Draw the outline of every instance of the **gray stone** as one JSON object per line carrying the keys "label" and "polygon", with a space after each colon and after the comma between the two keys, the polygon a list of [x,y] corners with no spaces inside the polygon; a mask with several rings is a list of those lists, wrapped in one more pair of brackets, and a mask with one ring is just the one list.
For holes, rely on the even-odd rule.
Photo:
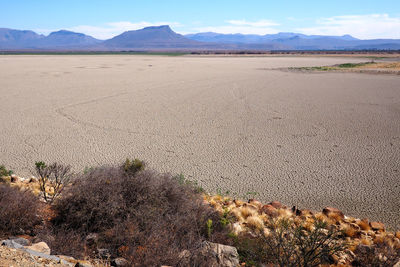
{"label": "gray stone", "polygon": [[28,253],[33,256],[39,257],[60,262],[61,259],[58,257],[51,255],[47,254],[37,251],[27,248],[26,248],[20,244],[19,244],[13,240],[2,240],[0,243],[3,246],[5,246],[16,249],[19,249]]}
{"label": "gray stone", "polygon": [[54,260],[60,262],[61,260],[61,259],[53,255],[51,255],[36,251],[27,248],[23,249],[21,249],[34,256],[35,256],[51,260]]}
{"label": "gray stone", "polygon": [[236,248],[234,247],[205,241],[199,249],[193,252],[190,252],[186,250],[182,252],[179,256],[179,266],[204,266],[205,262],[207,266],[218,267],[235,267],[239,266],[239,256]]}
{"label": "gray stone", "polygon": [[40,242],[33,244],[31,246],[27,246],[24,248],[28,249],[42,253],[50,255],[51,253],[51,251],[48,245],[44,242]]}
{"label": "gray stone", "polygon": [[234,267],[239,266],[239,256],[236,248],[231,246],[224,245],[210,242],[204,242],[203,247],[203,251],[216,258],[218,265],[216,266],[225,267]]}
{"label": "gray stone", "polygon": [[28,239],[20,237],[10,237],[9,239],[23,246],[28,246],[30,245],[30,241]]}
{"label": "gray stone", "polygon": [[0,243],[2,246],[6,246],[10,248],[19,249],[23,248],[23,245],[19,244],[18,243],[13,241],[14,240],[2,240]]}

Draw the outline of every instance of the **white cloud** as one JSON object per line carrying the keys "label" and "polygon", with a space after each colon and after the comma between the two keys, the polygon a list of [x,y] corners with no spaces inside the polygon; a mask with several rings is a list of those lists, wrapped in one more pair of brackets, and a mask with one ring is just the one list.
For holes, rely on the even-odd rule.
{"label": "white cloud", "polygon": [[252,22],[244,20],[228,20],[230,21],[226,21],[230,24],[240,26],[260,27],[267,27],[276,26],[280,24],[278,24],[272,21],[266,20],[261,20]]}
{"label": "white cloud", "polygon": [[[120,34],[126,31],[132,30],[136,30],[151,26],[169,25],[172,27],[180,27],[181,25],[176,22],[145,22],[147,21],[137,22],[122,21],[120,22],[113,22],[107,23],[102,26],[81,25],[68,28],[65,29],[67,30],[82,33],[92,36],[99,39],[108,39]],[[58,30],[40,29],[36,29],[36,31],[43,34],[48,34],[53,31],[57,31]]]}
{"label": "white cloud", "polygon": [[266,20],[253,21],[239,20],[227,20],[228,25],[216,26],[210,26],[197,28],[193,29],[198,32],[213,32],[225,34],[233,34],[237,33],[248,34],[256,34],[263,35],[267,34],[276,33],[280,31],[273,27],[280,25],[272,21]]}
{"label": "white cloud", "polygon": [[340,35],[349,34],[355,37],[362,39],[389,38],[400,38],[400,18],[392,17],[386,14],[371,14],[369,15],[359,15],[337,16],[321,19],[316,22],[317,25],[313,27],[301,28],[296,29],[296,31],[306,34],[329,35]]}

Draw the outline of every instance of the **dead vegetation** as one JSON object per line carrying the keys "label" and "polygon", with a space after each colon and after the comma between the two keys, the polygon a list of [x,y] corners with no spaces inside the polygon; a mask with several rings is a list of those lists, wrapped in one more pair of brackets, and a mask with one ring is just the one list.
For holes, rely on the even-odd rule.
{"label": "dead vegetation", "polygon": [[40,211],[41,205],[37,196],[33,195],[30,191],[20,191],[19,188],[12,187],[0,183],[0,238],[4,238],[13,235],[20,235],[24,234],[33,235],[36,233],[37,228],[41,223]]}
{"label": "dead vegetation", "polygon": [[[384,224],[347,217],[339,210],[332,208],[325,208],[323,212],[315,213],[309,210],[298,210],[295,206],[291,209],[275,201],[265,205],[253,199],[246,202],[219,195],[211,196],[202,193],[197,184],[186,180],[182,175],[174,176],[167,174],[161,174],[143,169],[145,165],[141,160],[127,160],[120,166],[113,166],[93,168],[77,175],[71,183],[61,185],[65,188],[54,201],[40,202],[38,197],[26,190],[21,191],[18,186],[0,185],[0,237],[7,237],[11,235],[30,235],[49,244],[53,254],[63,254],[83,259],[87,257],[107,261],[120,257],[128,260],[131,266],[156,266],[160,265],[187,266],[188,262],[194,266],[210,266],[209,258],[200,253],[205,240],[236,247],[239,253],[240,261],[247,266],[261,266],[267,264],[274,266],[317,266],[324,265],[359,266],[390,266],[400,260],[400,232],[395,234],[385,231]],[[53,164],[48,167],[39,164],[42,177],[64,177],[70,169],[58,164]]]}

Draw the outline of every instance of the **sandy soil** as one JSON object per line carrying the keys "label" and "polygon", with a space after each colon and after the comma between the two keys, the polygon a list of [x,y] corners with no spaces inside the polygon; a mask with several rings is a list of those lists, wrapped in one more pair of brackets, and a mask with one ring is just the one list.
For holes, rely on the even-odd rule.
{"label": "sandy soil", "polygon": [[81,170],[86,166],[120,162],[127,157],[136,157],[146,160],[151,167],[158,170],[184,174],[188,178],[196,180],[207,190],[224,192],[228,190],[236,197],[254,196],[263,201],[278,200],[286,204],[318,210],[327,205],[338,207],[350,215],[383,221],[394,228],[400,228],[400,77],[393,75],[374,75],[354,73],[300,73],[269,70],[275,68],[330,65],[351,62],[365,62],[365,59],[328,57],[191,57],[126,56],[0,56],[0,162],[21,175],[29,175],[36,160],[65,162]]}

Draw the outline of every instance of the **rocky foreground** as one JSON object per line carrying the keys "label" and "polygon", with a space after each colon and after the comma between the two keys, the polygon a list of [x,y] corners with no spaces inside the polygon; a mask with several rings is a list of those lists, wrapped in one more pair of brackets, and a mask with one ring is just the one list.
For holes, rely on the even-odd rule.
{"label": "rocky foreground", "polygon": [[[376,256],[382,262],[388,262],[393,261],[398,255],[392,255],[391,251],[400,251],[400,231],[394,232],[387,231],[383,223],[350,217],[343,214],[340,210],[328,206],[320,212],[316,212],[306,209],[299,209],[295,207],[288,207],[277,201],[265,204],[253,199],[246,201],[238,200],[219,195],[212,196],[204,194],[204,202],[219,212],[226,221],[231,233],[236,236],[245,235],[255,238],[259,237],[263,238],[271,235],[271,231],[278,222],[286,220],[298,226],[302,226],[304,230],[310,233],[315,229],[315,222],[320,221],[326,223],[330,228],[335,229],[344,234],[341,242],[346,245],[346,249],[339,254],[332,257],[332,266],[363,266],[362,263],[355,262],[357,252]],[[79,266],[83,267],[96,266],[127,266],[127,261],[122,258],[111,259],[107,258],[107,252],[99,250],[99,254],[105,254],[102,260],[78,260],[68,256],[60,255],[52,255],[50,248],[47,244],[29,236],[16,236],[0,241],[0,266]],[[205,255],[212,255],[215,259],[215,266],[240,266],[239,256],[236,248],[213,243],[207,241],[199,252]],[[40,196],[40,188],[38,180],[34,177],[27,179],[13,175],[8,177],[3,177],[1,181],[24,190],[30,190]],[[179,255],[183,258],[190,256],[188,251],[184,251]],[[393,266],[400,267],[400,261],[396,258],[397,263],[382,266]],[[51,186],[46,188],[51,195]],[[243,263],[242,266],[249,266]]]}
{"label": "rocky foreground", "polygon": [[[347,249],[338,256],[334,256],[335,265],[342,266],[351,266],[355,258],[355,250],[365,250],[365,253],[374,254],[378,257],[386,257],[384,251],[380,252],[373,250],[378,246],[382,244],[387,244],[391,249],[400,250],[400,230],[395,233],[387,231],[384,224],[380,222],[370,221],[367,219],[359,219],[346,216],[339,210],[335,208],[329,207],[324,208],[322,212],[316,212],[306,209],[299,210],[295,207],[289,208],[277,201],[265,205],[258,201],[252,199],[247,202],[239,200],[233,200],[228,197],[216,196],[205,196],[205,201],[222,213],[234,215],[235,221],[232,225],[232,231],[237,235],[244,233],[254,236],[261,235],[268,236],[270,233],[271,225],[283,219],[291,220],[297,226],[302,225],[306,231],[310,232],[315,229],[315,222],[319,220],[327,223],[327,225],[343,232],[345,237],[343,242],[346,242]],[[400,266],[400,262],[395,266]]]}

